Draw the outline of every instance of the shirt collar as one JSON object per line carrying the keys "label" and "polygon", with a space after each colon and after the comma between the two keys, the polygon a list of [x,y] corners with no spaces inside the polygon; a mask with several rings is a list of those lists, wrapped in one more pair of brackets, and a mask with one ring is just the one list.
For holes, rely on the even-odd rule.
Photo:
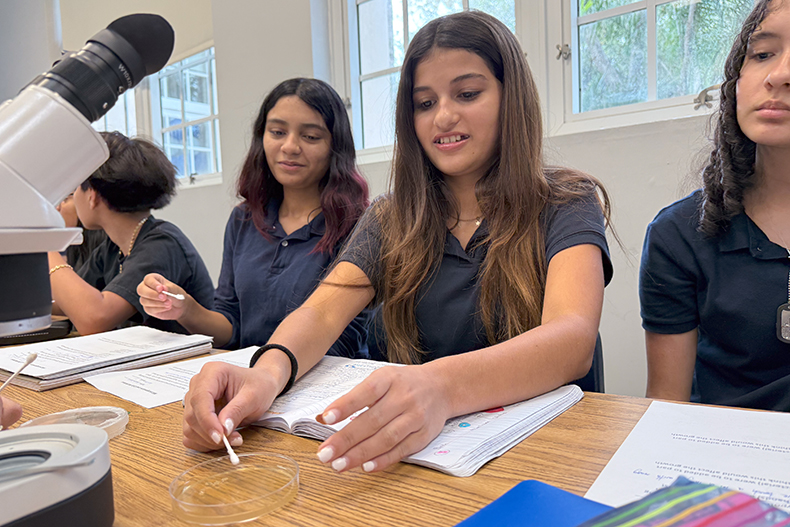
{"label": "shirt collar", "polygon": [[787,250],[771,242],[759,227],[750,219],[746,213],[741,213],[731,219],[729,229],[722,236],[719,243],[720,252],[731,252],[739,250],[748,249],[753,258],[764,260],[789,258]]}
{"label": "shirt collar", "polygon": [[285,233],[278,221],[278,216],[281,200],[277,200],[271,199],[266,207],[265,221],[267,225],[271,225],[270,231],[273,236],[277,238],[282,238],[306,240],[313,236],[323,236],[326,230],[325,217],[321,211],[306,225],[287,235]]}

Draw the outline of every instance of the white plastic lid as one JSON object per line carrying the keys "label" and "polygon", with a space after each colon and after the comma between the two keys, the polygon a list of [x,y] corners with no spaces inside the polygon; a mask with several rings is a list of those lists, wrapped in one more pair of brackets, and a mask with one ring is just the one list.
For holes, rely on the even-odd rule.
{"label": "white plastic lid", "polygon": [[78,408],[39,417],[23,423],[20,427],[56,424],[83,424],[104,429],[110,439],[120,434],[124,431],[129,419],[127,410],[116,407],[103,406],[105,407],[92,407]]}

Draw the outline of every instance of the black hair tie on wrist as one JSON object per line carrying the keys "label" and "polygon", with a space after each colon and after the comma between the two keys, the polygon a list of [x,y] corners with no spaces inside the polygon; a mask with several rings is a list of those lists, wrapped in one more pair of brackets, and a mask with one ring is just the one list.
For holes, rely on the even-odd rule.
{"label": "black hair tie on wrist", "polygon": [[267,351],[274,349],[280,350],[287,355],[290,361],[291,369],[290,378],[279,395],[283,395],[291,389],[296,379],[298,371],[298,362],[295,356],[289,349],[282,345],[276,344],[267,344],[258,349],[251,358],[249,367],[252,368],[263,354]]}

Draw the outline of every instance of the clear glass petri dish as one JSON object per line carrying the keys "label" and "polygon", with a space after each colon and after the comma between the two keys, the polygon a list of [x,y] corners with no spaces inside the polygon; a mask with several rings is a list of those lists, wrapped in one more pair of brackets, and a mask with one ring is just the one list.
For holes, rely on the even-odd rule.
{"label": "clear glass petri dish", "polygon": [[45,415],[26,422],[20,425],[20,427],[56,424],[84,424],[104,429],[107,433],[110,440],[120,434],[124,431],[129,420],[128,412],[121,408],[104,406],[106,407],[89,407],[72,409],[57,413]]}
{"label": "clear glass petri dish", "polygon": [[174,479],[169,488],[174,515],[183,521],[204,525],[223,525],[248,521],[270,513],[286,505],[297,496],[299,484],[299,469],[297,463],[289,457],[272,453],[248,453],[239,455],[240,463],[236,465],[231,464],[228,455],[201,463],[183,473]]}

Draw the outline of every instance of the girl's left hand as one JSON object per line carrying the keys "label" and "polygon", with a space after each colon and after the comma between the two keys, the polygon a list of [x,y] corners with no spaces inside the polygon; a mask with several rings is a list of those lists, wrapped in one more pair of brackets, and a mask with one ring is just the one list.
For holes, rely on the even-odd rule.
{"label": "girl's left hand", "polygon": [[387,367],[375,371],[370,376],[348,393],[329,405],[321,416],[326,424],[338,423],[366,407],[367,409],[341,430],[334,434],[319,447],[318,456],[323,463],[331,463],[332,468],[340,472],[360,466],[366,473],[382,470],[427,446],[440,433],[451,412],[448,398],[431,367],[419,366]]}

